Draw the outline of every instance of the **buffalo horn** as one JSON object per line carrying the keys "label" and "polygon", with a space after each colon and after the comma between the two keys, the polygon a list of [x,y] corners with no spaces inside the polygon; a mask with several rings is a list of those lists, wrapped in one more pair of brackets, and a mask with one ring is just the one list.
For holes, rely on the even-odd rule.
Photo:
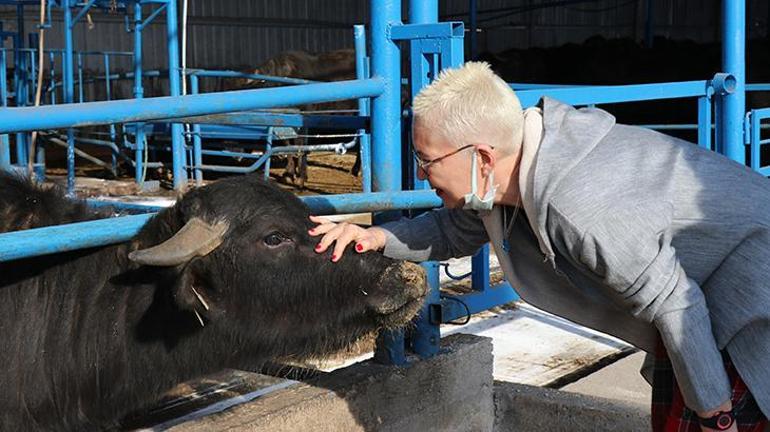
{"label": "buffalo horn", "polygon": [[176,233],[169,239],[162,243],[152,247],[131,252],[128,257],[132,261],[142,265],[155,266],[174,266],[182,264],[197,256],[205,256],[214,250],[222,243],[224,234],[227,229],[227,223],[223,222],[211,225],[198,218],[192,218]]}

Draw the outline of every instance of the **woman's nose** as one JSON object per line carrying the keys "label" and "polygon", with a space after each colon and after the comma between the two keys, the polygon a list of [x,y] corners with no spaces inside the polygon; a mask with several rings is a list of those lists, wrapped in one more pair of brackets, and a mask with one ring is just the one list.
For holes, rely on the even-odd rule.
{"label": "woman's nose", "polygon": [[424,168],[418,166],[416,174],[418,179],[421,180],[426,180],[427,178],[427,173],[424,169]]}

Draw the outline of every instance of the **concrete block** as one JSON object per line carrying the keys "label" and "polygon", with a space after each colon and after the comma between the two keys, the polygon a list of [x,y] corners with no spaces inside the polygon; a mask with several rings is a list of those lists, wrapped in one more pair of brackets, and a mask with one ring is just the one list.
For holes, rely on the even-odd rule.
{"label": "concrete block", "polygon": [[649,409],[642,408],[637,404],[526,385],[496,381],[494,385],[495,409],[495,432],[550,431],[590,432],[614,430],[623,431],[650,431]]}
{"label": "concrete block", "polygon": [[413,362],[402,368],[379,365],[372,362],[361,363],[300,383],[278,390],[242,405],[171,427],[169,431],[247,431],[262,432],[317,431],[321,432],[358,431],[406,432],[411,431],[492,431],[494,422],[493,384],[492,369],[493,361],[491,340],[461,333],[442,339],[442,352],[434,358]]}

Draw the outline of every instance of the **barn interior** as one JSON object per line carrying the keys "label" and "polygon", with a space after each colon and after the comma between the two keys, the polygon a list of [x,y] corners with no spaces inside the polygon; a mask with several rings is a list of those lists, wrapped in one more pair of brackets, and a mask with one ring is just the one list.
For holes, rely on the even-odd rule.
{"label": "barn interior", "polygon": [[[770,3],[762,0],[338,0],[240,0],[0,0],[0,170],[24,174],[97,207],[112,206],[116,218],[0,234],[0,263],[129,241],[157,211],[173,205],[178,196],[227,176],[261,175],[302,198],[314,213],[363,224],[377,224],[442,205],[427,183],[416,178],[411,156],[409,101],[442,70],[473,60],[486,61],[518,94],[523,106],[534,106],[544,94],[577,106],[598,106],[615,115],[620,123],[639,125],[680,137],[769,175],[767,121],[770,117]],[[424,263],[431,292],[416,322],[405,331],[387,331],[333,357],[303,363],[281,362],[253,370],[228,370],[176,386],[143,417],[127,420],[126,429],[155,430],[448,430],[647,430],[649,390],[640,378],[614,392],[590,380],[595,374],[637,375],[643,355],[627,343],[555,317],[523,302],[503,276],[489,245],[469,259]]]}

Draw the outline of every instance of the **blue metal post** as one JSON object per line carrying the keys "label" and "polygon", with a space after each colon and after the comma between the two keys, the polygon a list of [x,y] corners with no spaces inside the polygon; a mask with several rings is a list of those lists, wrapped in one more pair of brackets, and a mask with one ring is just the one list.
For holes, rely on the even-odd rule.
{"label": "blue metal post", "polygon": [[[134,52],[133,57],[134,79],[134,86],[133,93],[135,99],[143,99],[142,73],[142,33],[143,29],[142,16],[142,8],[141,4],[138,0],[134,5]],[[142,186],[144,181],[144,152],[149,150],[144,147],[145,135],[143,123],[137,123],[135,137],[135,179],[138,185]]]}
{"label": "blue metal post", "polygon": [[39,47],[39,34],[35,33],[31,33],[29,36],[30,51],[27,51],[28,56],[29,68],[29,77],[27,91],[29,96],[31,96],[30,100],[34,102],[34,96],[36,93],[37,74],[36,67],[36,63],[37,59],[36,52],[37,51],[35,47]]}
{"label": "blue metal post", "polygon": [[373,191],[401,190],[401,149],[400,144],[401,130],[400,95],[400,55],[398,45],[389,38],[390,26],[400,24],[401,8],[401,0],[371,0],[372,75],[376,78],[381,78],[384,82],[383,93],[374,99],[372,105],[372,137],[375,144],[373,151]]}
{"label": "blue metal post", "polygon": [[[70,5],[70,0],[61,0],[61,5],[63,9],[64,19],[65,44],[63,77],[64,85],[64,102],[68,104],[73,103],[74,99],[74,79],[73,56],[73,41],[72,34],[73,30],[72,13]],[[74,194],[75,186],[75,148],[74,129],[70,128],[67,131],[67,194]]]}
{"label": "blue metal post", "polygon": [[[105,54],[103,55],[105,74],[105,82],[106,98],[108,101],[111,100],[111,84],[110,61],[109,54]],[[114,123],[109,125],[110,140],[114,143],[116,143],[116,129]],[[117,155],[114,153],[112,153],[111,158],[113,173],[117,174]]]}
{"label": "blue metal post", "polygon": [[438,0],[411,0],[409,6],[409,22],[413,24],[432,23],[438,22]]}
{"label": "blue metal post", "polygon": [[[265,155],[271,155],[273,151],[274,129],[273,127],[269,127],[268,131],[266,143]],[[271,161],[271,157],[268,156],[264,163],[264,178],[266,181],[269,180]]]}
{"label": "blue metal post", "polygon": [[489,244],[486,244],[472,257],[472,288],[476,291],[485,291],[490,287],[489,262],[489,255],[490,249]]}
{"label": "blue metal post", "polygon": [[134,98],[139,99],[143,98],[142,73],[142,32],[143,28],[142,23],[142,8],[141,3],[137,1],[134,5],[134,49],[133,58],[134,80]]}
{"label": "blue metal post", "polygon": [[[400,60],[399,46],[389,37],[391,26],[401,24],[401,0],[370,0],[371,22],[372,76],[383,79],[384,83],[383,92],[372,101],[372,142],[375,143],[372,154],[373,178],[373,191],[397,191],[402,189],[401,178],[401,163]],[[402,332],[384,331],[379,335],[375,357],[380,363],[397,364],[406,364],[404,336]],[[383,212],[375,216],[375,224],[400,217],[399,212]]]}
{"label": "blue metal post", "polygon": [[[371,137],[364,128],[357,131],[360,135],[359,142],[359,158],[361,166],[363,192],[367,193],[372,191],[371,178]],[[369,60],[367,55],[366,44],[366,34],[364,25],[354,25],[354,35],[356,58],[356,75],[357,79],[362,79],[369,78],[368,67]],[[359,115],[364,116],[370,115],[370,100],[367,98],[359,98],[358,103]]]}
{"label": "blue metal post", "polygon": [[723,68],[722,72],[731,74],[735,77],[736,83],[734,92],[723,97],[724,102],[723,109],[723,127],[725,155],[739,163],[746,164],[743,122],[745,114],[745,33],[746,11],[746,0],[723,0]]}
{"label": "blue metal post", "polygon": [[[199,123],[192,124],[193,140],[193,164],[195,181],[197,186],[202,185],[203,175],[201,168],[202,164],[202,146],[201,127]],[[199,90],[199,78],[194,74],[190,74],[190,88],[191,94],[198,94]],[[269,169],[267,169],[268,173]]]}
{"label": "blue metal post", "polygon": [[698,97],[698,145],[703,148],[710,150],[712,150],[711,137],[712,132],[711,127],[712,118],[711,111],[712,107],[711,102],[711,97],[707,96]]}
{"label": "blue metal post", "polygon": [[[7,107],[7,78],[6,74],[7,60],[6,51],[0,49],[0,107]],[[10,146],[8,134],[0,134],[0,170],[10,170],[11,165],[10,152]],[[0,43],[3,41],[0,38]]]}
{"label": "blue metal post", "polygon": [[[419,315],[415,322],[415,326],[412,336],[412,349],[422,357],[429,357],[438,353],[440,341],[440,318],[431,315],[441,303],[440,294],[440,283],[439,264],[435,262],[428,262],[421,264],[425,270],[429,287],[429,292]],[[411,51],[410,56],[412,63],[411,71],[412,97],[414,97],[421,88],[429,84],[435,72],[430,68],[437,67],[434,56],[434,61],[430,62],[418,50],[419,42],[411,42]],[[438,22],[438,0],[411,0],[409,11],[409,18],[410,24],[429,24]],[[413,189],[430,189],[429,184],[425,181],[417,179],[415,175],[410,175]]]}
{"label": "blue metal post", "polygon": [[[13,37],[14,45],[14,90],[16,106],[27,106],[27,82],[28,78],[25,64],[26,58],[22,50],[25,46],[25,17],[23,4],[17,4],[17,34]],[[29,155],[28,156],[29,133],[16,133],[16,147],[17,165],[21,167],[26,167]]]}
{"label": "blue metal post", "polygon": [[55,53],[50,51],[49,56],[49,64],[50,72],[49,70],[50,84],[50,104],[55,106],[56,102],[56,88],[55,65]]}
{"label": "blue metal post", "polygon": [[82,103],[84,102],[83,75],[83,70],[82,53],[78,53],[77,57],[78,71],[78,88],[79,102]]}
{"label": "blue metal post", "polygon": [[[167,6],[166,11],[169,76],[170,96],[181,96],[179,58],[178,33],[177,18],[177,5],[176,0],[167,0]],[[186,160],[183,135],[183,125],[179,123],[172,123],[171,130],[173,173],[173,179],[174,189],[178,191],[183,191],[186,187],[187,183],[186,166]]]}

